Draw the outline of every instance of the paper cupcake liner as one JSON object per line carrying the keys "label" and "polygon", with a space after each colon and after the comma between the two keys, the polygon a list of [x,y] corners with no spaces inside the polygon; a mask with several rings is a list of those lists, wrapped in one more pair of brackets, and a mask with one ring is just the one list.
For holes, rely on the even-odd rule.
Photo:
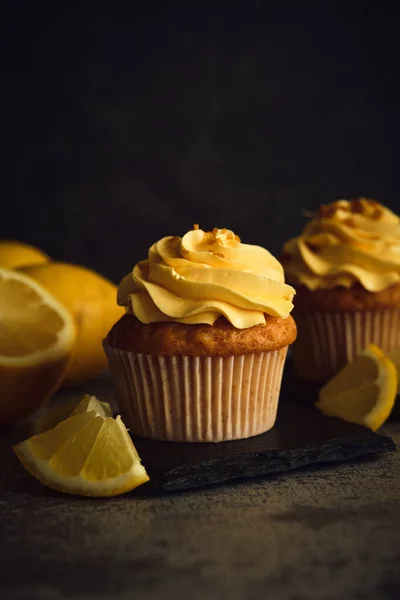
{"label": "paper cupcake liner", "polygon": [[287,347],[272,352],[226,357],[175,356],[171,357],[145,355],[113,349],[105,341],[104,346],[115,385],[121,414],[125,423],[133,433],[143,437],[160,440],[188,442],[213,442],[245,438],[260,434],[272,428],[275,422],[283,370]]}
{"label": "paper cupcake liner", "polygon": [[312,381],[325,382],[349,362],[369,344],[374,343],[388,353],[400,345],[400,309],[388,309],[381,311],[370,311],[348,312],[341,311],[331,312],[296,312],[295,317],[299,335],[293,346],[293,356],[295,369],[299,377]]}

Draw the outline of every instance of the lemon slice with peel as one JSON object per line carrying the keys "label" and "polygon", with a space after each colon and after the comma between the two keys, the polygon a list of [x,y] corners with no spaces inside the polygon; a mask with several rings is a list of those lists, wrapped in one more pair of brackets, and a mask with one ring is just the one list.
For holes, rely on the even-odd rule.
{"label": "lemon slice with peel", "polygon": [[68,366],[76,336],[76,330],[72,315],[55,297],[29,277],[16,271],[0,268],[0,378],[1,384],[0,407],[0,425],[8,424],[30,414],[49,399],[60,384]]}
{"label": "lemon slice with peel", "polygon": [[110,404],[99,400],[93,395],[86,394],[48,408],[43,409],[39,415],[35,419],[33,425],[33,433],[39,434],[55,427],[62,421],[72,416],[86,412],[93,411],[103,417],[112,417],[113,415]]}
{"label": "lemon slice with peel", "polygon": [[148,476],[124,424],[119,416],[115,419],[111,417],[103,417],[92,410],[72,416],[61,422],[53,429],[24,441],[14,447],[14,451],[27,471],[45,485],[61,492],[78,495],[102,497],[107,496],[116,496],[130,491],[149,480]]}
{"label": "lemon slice with peel", "polygon": [[393,407],[397,391],[397,372],[394,364],[379,347],[371,344],[350,363],[346,366],[321,389],[316,405],[325,415],[338,417],[344,420],[362,425],[375,431],[387,420]]}

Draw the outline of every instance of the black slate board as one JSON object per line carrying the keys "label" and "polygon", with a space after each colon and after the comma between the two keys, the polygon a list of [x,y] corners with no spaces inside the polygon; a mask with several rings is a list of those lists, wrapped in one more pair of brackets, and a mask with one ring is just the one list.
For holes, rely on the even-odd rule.
{"label": "black slate board", "polygon": [[360,426],[324,416],[317,411],[297,404],[287,399],[283,389],[276,425],[270,432],[249,439],[229,442],[198,444],[162,442],[134,438],[134,442],[150,476],[154,490],[177,491],[220,483],[239,478],[249,478],[261,475],[284,472],[311,465],[323,464],[346,461],[367,455],[391,452],[397,448],[391,438],[371,431]]}
{"label": "black slate board", "polygon": [[[260,475],[275,474],[310,466],[347,461],[369,455],[376,455],[396,450],[396,446],[390,437],[373,432],[360,426],[324,416],[313,407],[319,387],[299,381],[293,373],[289,359],[285,369],[276,424],[272,430],[262,435],[247,439],[229,442],[198,444],[161,442],[132,437],[152,481],[135,492],[149,494],[165,491],[178,491],[222,483],[241,478],[252,478]],[[115,410],[113,386],[109,376],[74,390],[74,396],[88,391],[101,399],[110,402]],[[8,431],[7,438],[9,446],[33,434],[28,423]],[[71,397],[71,391],[61,391],[55,400],[61,403]],[[0,431],[0,439],[6,432]]]}

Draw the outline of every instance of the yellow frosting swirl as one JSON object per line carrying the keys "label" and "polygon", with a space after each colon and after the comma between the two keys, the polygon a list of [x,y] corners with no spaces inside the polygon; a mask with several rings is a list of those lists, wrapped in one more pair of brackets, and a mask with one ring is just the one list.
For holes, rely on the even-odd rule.
{"label": "yellow frosting swirl", "polygon": [[264,313],[273,316],[286,317],[293,308],[292,300],[295,292],[293,288],[285,284],[282,265],[268,251],[258,246],[243,244],[231,230],[215,229],[211,232],[204,232],[196,226],[182,237],[171,236],[163,238],[151,246],[147,259],[138,263],[130,274],[123,279],[118,290],[118,303],[144,323],[171,321],[189,324],[213,324],[220,316],[224,316],[236,327],[241,329],[266,323]]}
{"label": "yellow frosting swirl", "polygon": [[339,200],[329,205],[322,206],[319,211],[306,226],[301,235],[288,241],[284,247],[284,263],[286,275],[291,283],[305,285],[309,290],[328,289],[340,286],[347,288],[359,283],[368,291],[379,292],[400,281],[400,218],[391,211],[374,200],[360,198],[353,200]]}

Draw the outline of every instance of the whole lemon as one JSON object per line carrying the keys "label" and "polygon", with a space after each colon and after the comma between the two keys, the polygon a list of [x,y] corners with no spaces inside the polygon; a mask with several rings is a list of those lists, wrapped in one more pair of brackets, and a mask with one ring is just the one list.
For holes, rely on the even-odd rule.
{"label": "whole lemon", "polygon": [[98,376],[107,368],[106,358],[102,347],[102,341],[111,327],[123,314],[124,310],[116,304],[116,297],[117,287],[111,282],[95,272],[84,267],[58,262],[52,262],[47,264],[27,267],[20,269],[25,273],[32,277],[46,288],[73,314],[77,327],[77,338],[72,354],[72,359],[64,381],[65,385],[75,385]]}
{"label": "whole lemon", "polygon": [[49,262],[50,258],[45,253],[38,249],[22,242],[14,241],[0,240],[0,266],[6,268],[18,268],[23,266],[43,264]]}

